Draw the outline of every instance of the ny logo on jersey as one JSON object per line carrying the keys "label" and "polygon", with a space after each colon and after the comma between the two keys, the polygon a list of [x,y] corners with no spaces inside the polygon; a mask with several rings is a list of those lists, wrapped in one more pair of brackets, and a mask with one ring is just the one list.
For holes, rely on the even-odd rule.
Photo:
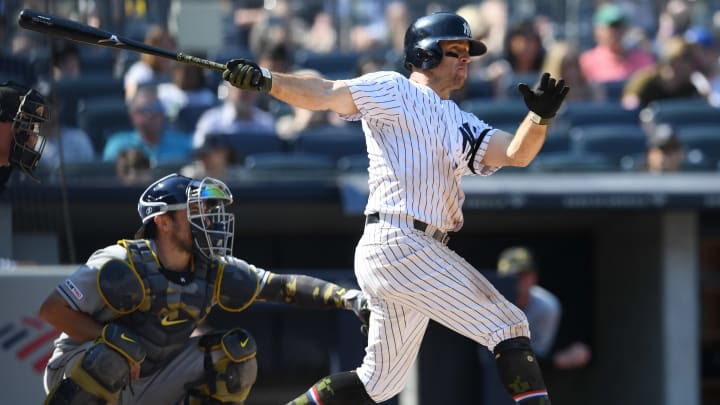
{"label": "ny logo on jersey", "polygon": [[476,139],[473,134],[476,132],[477,128],[471,127],[469,123],[465,122],[459,128],[460,133],[463,139],[462,150],[464,152],[468,151],[468,146],[472,147],[475,143]]}
{"label": "ny logo on jersey", "polygon": [[[476,153],[482,144],[485,137],[491,128],[487,128],[482,131],[476,139],[474,135],[478,129],[477,127],[471,127],[469,123],[465,122],[458,128],[463,139],[462,150],[466,155],[465,159],[470,162],[474,161]],[[474,173],[473,165],[469,163],[471,169]]]}

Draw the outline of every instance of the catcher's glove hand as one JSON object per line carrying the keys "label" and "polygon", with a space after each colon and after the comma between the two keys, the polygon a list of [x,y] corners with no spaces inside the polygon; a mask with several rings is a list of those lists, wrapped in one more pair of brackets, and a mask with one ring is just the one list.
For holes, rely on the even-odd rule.
{"label": "catcher's glove hand", "polygon": [[268,92],[272,86],[272,73],[267,69],[261,67],[251,60],[241,59],[232,59],[227,62],[225,70],[223,72],[223,79],[227,81],[232,85],[243,90],[260,91]]}
{"label": "catcher's glove hand", "polygon": [[529,110],[541,117],[543,119],[549,119],[555,116],[565,98],[569,91],[569,87],[565,85],[565,81],[561,78],[558,82],[546,72],[542,75],[540,83],[535,90],[531,90],[527,84],[521,82],[518,86],[518,89],[522,95],[525,103]]}
{"label": "catcher's glove hand", "polygon": [[355,289],[350,289],[342,297],[344,308],[353,311],[360,320],[362,324],[360,330],[363,335],[367,335],[368,331],[370,315],[370,311],[366,297],[362,291]]}

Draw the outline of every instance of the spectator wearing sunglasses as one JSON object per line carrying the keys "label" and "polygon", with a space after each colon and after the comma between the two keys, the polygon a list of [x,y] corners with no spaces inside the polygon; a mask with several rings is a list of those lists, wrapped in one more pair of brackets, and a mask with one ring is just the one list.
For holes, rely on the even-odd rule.
{"label": "spectator wearing sunglasses", "polygon": [[157,87],[153,85],[147,85],[139,88],[135,95],[128,104],[128,110],[134,130],[115,133],[109,137],[104,149],[103,156],[103,161],[115,161],[120,152],[126,149],[134,148],[142,150],[149,158],[153,165],[184,161],[192,157],[191,135],[177,132],[169,128],[167,124],[162,103],[158,100]]}

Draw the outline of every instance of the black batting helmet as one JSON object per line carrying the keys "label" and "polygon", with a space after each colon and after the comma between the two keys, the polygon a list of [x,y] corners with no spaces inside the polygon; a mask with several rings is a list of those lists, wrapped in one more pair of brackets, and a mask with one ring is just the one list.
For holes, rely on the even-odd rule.
{"label": "black batting helmet", "polygon": [[462,40],[468,40],[470,47],[470,56],[478,56],[484,54],[488,48],[480,41],[473,39],[469,25],[466,20],[457,14],[445,12],[439,12],[417,19],[408,29],[405,34],[404,43],[405,60],[404,65],[409,71],[412,66],[422,69],[432,69],[439,64],[443,56],[439,41]]}

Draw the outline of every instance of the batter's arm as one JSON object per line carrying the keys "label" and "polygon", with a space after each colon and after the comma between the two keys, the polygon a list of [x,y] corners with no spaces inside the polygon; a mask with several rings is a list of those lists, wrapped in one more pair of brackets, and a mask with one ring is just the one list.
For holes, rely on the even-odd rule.
{"label": "batter's arm", "polygon": [[268,93],[274,97],[293,106],[315,111],[320,110],[331,110],[342,115],[352,115],[359,111],[347,86],[341,81],[334,81],[309,75],[302,75],[279,73],[272,73],[272,87]]}
{"label": "batter's arm", "polygon": [[42,304],[38,313],[41,319],[42,319],[57,329],[65,333],[75,340],[82,342],[93,340],[101,335],[103,326],[88,315],[79,311],[74,310],[62,296],[57,291],[53,291],[45,300]]}
{"label": "batter's arm", "polygon": [[514,135],[507,132],[498,130],[491,138],[484,156],[482,162],[485,166],[514,166],[525,167],[532,161],[540,150],[545,141],[547,133],[547,126],[535,124],[527,116],[521,123]]}
{"label": "batter's arm", "polygon": [[340,114],[351,115],[359,111],[347,86],[341,81],[334,81],[311,75],[271,72],[267,69],[260,66],[253,61],[245,59],[231,59],[226,64],[226,68],[223,72],[223,79],[227,81],[234,86],[247,91],[260,91],[267,92],[274,97],[293,106],[315,111],[324,110],[331,110]]}

